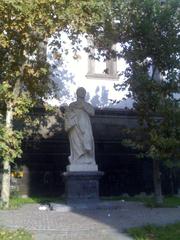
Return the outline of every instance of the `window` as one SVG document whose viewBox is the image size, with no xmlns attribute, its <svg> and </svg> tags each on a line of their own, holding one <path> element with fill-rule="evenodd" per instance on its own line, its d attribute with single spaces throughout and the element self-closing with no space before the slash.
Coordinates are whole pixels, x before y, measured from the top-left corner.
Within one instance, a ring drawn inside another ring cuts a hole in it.
<svg viewBox="0 0 180 240">
<path fill-rule="evenodd" d="M 88 78 L 94 78 L 107 79 L 116 80 L 118 79 L 117 68 L 117 61 L 116 59 L 112 59 L 104 61 L 104 60 L 101 56 L 98 61 L 89 56 L 88 59 L 88 72 L 86 76 Z M 91 55 L 96 55 L 97 50 L 95 49 L 94 48 L 91 52 Z"/>
</svg>

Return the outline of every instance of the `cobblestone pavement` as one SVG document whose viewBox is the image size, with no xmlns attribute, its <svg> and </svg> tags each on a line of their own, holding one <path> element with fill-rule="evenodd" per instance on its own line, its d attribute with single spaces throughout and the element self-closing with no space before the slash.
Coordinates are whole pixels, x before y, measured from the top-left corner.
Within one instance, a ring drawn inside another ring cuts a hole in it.
<svg viewBox="0 0 180 240">
<path fill-rule="evenodd" d="M 43 211 L 38 209 L 40 205 L 36 204 L 28 204 L 17 210 L 0 211 L 0 226 L 11 228 L 24 228 L 32 232 L 33 232 L 35 240 L 126 240 L 131 239 L 122 232 L 129 227 L 139 226 L 147 224 L 156 224 L 160 225 L 180 221 L 180 208 L 156 208 L 152 209 L 144 207 L 142 203 L 124 202 L 125 203 L 119 202 L 118 207 L 102 209 L 75 209 L 71 211 L 64 211 L 58 212 L 47 210 Z"/>
</svg>

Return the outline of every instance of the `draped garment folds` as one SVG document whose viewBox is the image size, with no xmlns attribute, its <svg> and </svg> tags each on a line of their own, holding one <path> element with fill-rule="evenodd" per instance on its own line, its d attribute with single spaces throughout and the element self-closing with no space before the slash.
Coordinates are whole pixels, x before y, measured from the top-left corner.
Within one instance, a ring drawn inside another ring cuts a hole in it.
<svg viewBox="0 0 180 240">
<path fill-rule="evenodd" d="M 94 116 L 94 108 L 88 103 L 84 101 L 77 101 L 70 104 L 68 110 L 66 111 L 65 118 L 65 129 L 68 133 L 70 144 L 70 153 L 69 160 L 71 164 L 81 163 L 85 163 L 90 164 L 94 162 L 94 143 L 91 124 L 90 120 L 90 116 Z"/>
</svg>

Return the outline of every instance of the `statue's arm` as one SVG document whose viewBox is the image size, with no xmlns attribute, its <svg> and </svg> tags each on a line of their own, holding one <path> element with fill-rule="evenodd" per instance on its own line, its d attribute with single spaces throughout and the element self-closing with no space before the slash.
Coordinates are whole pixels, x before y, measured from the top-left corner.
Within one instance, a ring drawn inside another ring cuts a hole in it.
<svg viewBox="0 0 180 240">
<path fill-rule="evenodd" d="M 84 109 L 90 116 L 94 116 L 95 115 L 95 111 L 92 105 L 88 103 L 85 103 L 84 105 Z"/>
<path fill-rule="evenodd" d="M 65 131 L 68 132 L 72 129 L 73 126 L 71 125 L 66 121 L 65 122 Z"/>
<path fill-rule="evenodd" d="M 66 113 L 65 117 L 64 121 L 65 119 L 65 131 L 68 132 L 76 125 L 76 115 L 75 114 L 67 113 L 69 114 Z"/>
<path fill-rule="evenodd" d="M 78 101 L 74 102 L 69 105 L 70 109 L 81 109 L 88 113 L 88 115 L 93 116 L 95 115 L 95 111 L 92 105 L 84 101 Z"/>
</svg>

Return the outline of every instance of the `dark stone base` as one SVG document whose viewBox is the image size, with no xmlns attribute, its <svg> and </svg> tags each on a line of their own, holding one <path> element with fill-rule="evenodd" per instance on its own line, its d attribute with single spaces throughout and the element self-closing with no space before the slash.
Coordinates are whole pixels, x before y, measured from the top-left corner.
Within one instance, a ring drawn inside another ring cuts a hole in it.
<svg viewBox="0 0 180 240">
<path fill-rule="evenodd" d="M 97 172 L 64 172 L 63 174 L 65 182 L 65 188 L 66 200 L 67 204 L 88 204 L 97 203 L 99 200 L 99 180 L 103 174 L 103 172 Z"/>
</svg>

